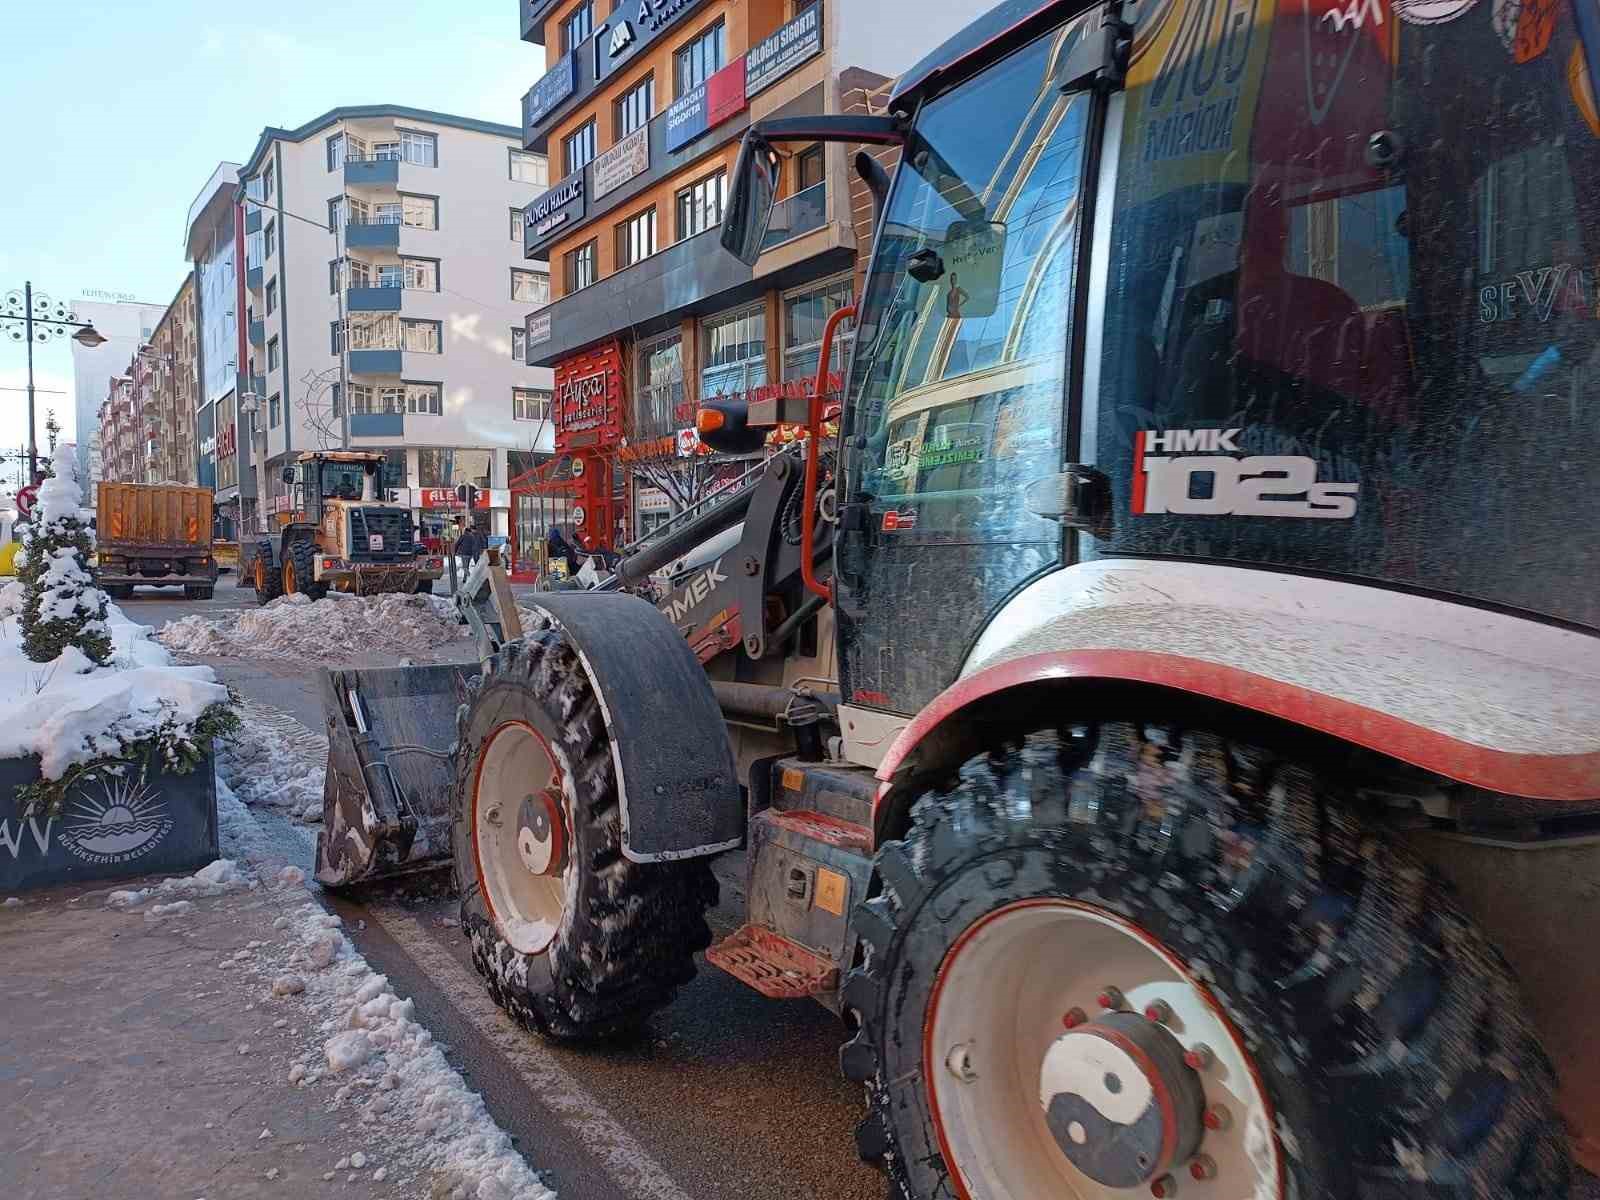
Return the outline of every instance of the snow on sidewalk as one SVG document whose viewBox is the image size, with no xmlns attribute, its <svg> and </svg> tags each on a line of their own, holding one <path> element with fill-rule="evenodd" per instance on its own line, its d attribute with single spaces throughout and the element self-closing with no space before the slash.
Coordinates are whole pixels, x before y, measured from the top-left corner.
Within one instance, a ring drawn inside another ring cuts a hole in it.
<svg viewBox="0 0 1600 1200">
<path fill-rule="evenodd" d="M 278 914 L 272 921 L 272 935 L 223 954 L 217 965 L 230 980 L 237 1001 L 263 1013 L 289 1042 L 289 1055 L 276 1063 L 279 1084 L 359 1130 L 324 1167 L 323 1180 L 369 1181 L 432 1200 L 548 1200 L 555 1195 L 528 1166 L 414 1015 L 414 1005 L 372 969 L 343 933 L 341 919 L 321 908 L 300 867 L 267 865 L 272 843 L 226 781 L 218 777 L 219 816 L 225 853 L 241 856 L 220 860 L 192 876 L 109 893 L 105 904 L 155 922 L 201 921 L 206 913 L 195 901 L 247 890 L 269 898 Z M 241 1042 L 236 1055 L 248 1058 L 256 1048 Z"/>
<path fill-rule="evenodd" d="M 300 594 L 281 597 L 260 608 L 214 618 L 193 613 L 165 624 L 155 637 L 170 650 L 198 656 L 291 660 L 319 664 L 346 663 L 371 654 L 411 655 L 466 636 L 448 599 L 427 594 L 393 594 L 366 596 L 333 593 L 315 602 Z"/>
</svg>

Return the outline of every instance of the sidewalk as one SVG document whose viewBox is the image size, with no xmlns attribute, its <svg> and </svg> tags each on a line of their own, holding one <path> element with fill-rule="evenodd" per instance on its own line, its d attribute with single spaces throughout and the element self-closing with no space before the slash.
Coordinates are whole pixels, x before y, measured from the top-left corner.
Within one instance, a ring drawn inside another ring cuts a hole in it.
<svg viewBox="0 0 1600 1200">
<path fill-rule="evenodd" d="M 298 868 L 258 864 L 254 874 L 225 860 L 187 878 L 38 894 L 0 909 L 0 1109 L 0 1163 L 6 1164 L 4 1194 L 36 1200 L 183 1200 L 414 1197 L 430 1200 L 549 1200 L 551 1196 L 412 1016 L 412 1006 L 374 975 L 306 885 Z M 219 784 L 225 831 L 251 818 L 226 787 Z"/>
</svg>

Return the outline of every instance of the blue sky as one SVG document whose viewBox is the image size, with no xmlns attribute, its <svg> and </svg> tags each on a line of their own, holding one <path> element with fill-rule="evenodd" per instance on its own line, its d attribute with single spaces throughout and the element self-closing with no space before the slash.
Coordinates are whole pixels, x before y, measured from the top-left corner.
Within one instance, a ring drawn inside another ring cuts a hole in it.
<svg viewBox="0 0 1600 1200">
<path fill-rule="evenodd" d="M 169 301 L 186 272 L 182 242 L 187 208 L 220 160 L 244 161 L 264 126 L 294 127 L 337 105 L 385 103 L 403 104 L 517 125 L 521 95 L 543 71 L 543 50 L 519 40 L 517 0 L 284 0 L 249 8 L 184 0 L 144 0 L 140 3 L 54 1 L 9 5 L 0 46 L 0 279 L 0 295 L 31 280 L 56 298 L 76 298 L 85 287 L 133 295 L 156 304 Z M 43 408 L 54 405 L 71 431 L 71 360 L 64 340 L 36 355 L 36 386 L 70 393 L 39 396 L 40 446 L 44 444 Z M 19 444 L 25 434 L 25 396 L 0 390 L 0 446 Z M 24 347 L 0 339 L 0 389 L 23 386 Z"/>
</svg>

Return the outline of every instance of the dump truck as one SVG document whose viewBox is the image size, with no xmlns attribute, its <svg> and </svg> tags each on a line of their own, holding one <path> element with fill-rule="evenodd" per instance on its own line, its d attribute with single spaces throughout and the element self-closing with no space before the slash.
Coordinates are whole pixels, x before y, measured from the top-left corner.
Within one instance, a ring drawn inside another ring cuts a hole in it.
<svg viewBox="0 0 1600 1200">
<path fill-rule="evenodd" d="M 426 554 L 417 543 L 410 509 L 381 502 L 377 497 L 377 482 L 385 459 L 379 451 L 310 451 L 301 453 L 293 465 L 282 468 L 286 502 L 272 517 L 276 526 L 268 535 L 241 541 L 239 570 L 242 579 L 249 579 L 262 606 L 285 594 L 303 594 L 316 600 L 331 590 L 363 595 L 399 592 L 429 593 L 445 569 L 441 556 Z"/>
<path fill-rule="evenodd" d="M 842 1016 L 840 1068 L 865 1094 L 855 1148 L 902 1200 L 1112 1200 L 1117 1197 L 1526 1200 L 1590 1194 L 1600 1141 L 1600 1062 L 1591 1033 L 1600 922 L 1600 494 L 1586 450 L 1600 432 L 1600 8 L 1591 0 L 1539 3 L 1157 0 L 1136 5 L 1009 0 L 902 75 L 882 115 L 756 119 L 746 133 L 721 235 L 726 250 L 757 264 L 787 154 L 819 141 L 898 149 L 893 177 L 864 149 L 853 161 L 878 210 L 862 295 L 827 321 L 821 364 L 842 321 L 854 321 L 837 446 L 821 446 L 822 377 L 812 387 L 803 452 L 772 456 L 758 485 L 631 554 L 594 590 L 506 599 L 494 563 L 480 560 L 456 602 L 483 655 L 457 667 L 329 675 L 330 764 L 318 876 L 330 885 L 448 860 L 473 958 L 494 1000 L 537 1035 L 578 1044 L 634 1031 L 707 962 L 769 997 L 816 1000 Z M 784 413 L 712 402 L 696 418 L 707 444 L 738 450 Z M 743 927 L 711 946 L 712 857 L 743 856 Z M 655 598 L 643 594 L 650 570 L 737 527 L 740 541 Z"/>
<path fill-rule="evenodd" d="M 102 481 L 98 484 L 95 517 L 99 585 L 114 599 L 127 599 L 136 586 L 182 586 L 187 599 L 206 599 L 212 597 L 219 570 L 213 552 L 213 494 L 211 489 L 177 484 L 139 484 Z"/>
</svg>

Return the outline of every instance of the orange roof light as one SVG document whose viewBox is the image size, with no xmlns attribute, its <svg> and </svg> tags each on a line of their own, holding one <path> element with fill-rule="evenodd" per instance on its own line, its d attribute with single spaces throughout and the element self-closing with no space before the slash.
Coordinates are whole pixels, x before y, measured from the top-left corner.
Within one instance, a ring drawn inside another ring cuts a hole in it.
<svg viewBox="0 0 1600 1200">
<path fill-rule="evenodd" d="M 696 421 L 696 428 L 701 435 L 721 429 L 725 424 L 725 414 L 718 409 L 701 408 L 697 410 Z"/>
</svg>

